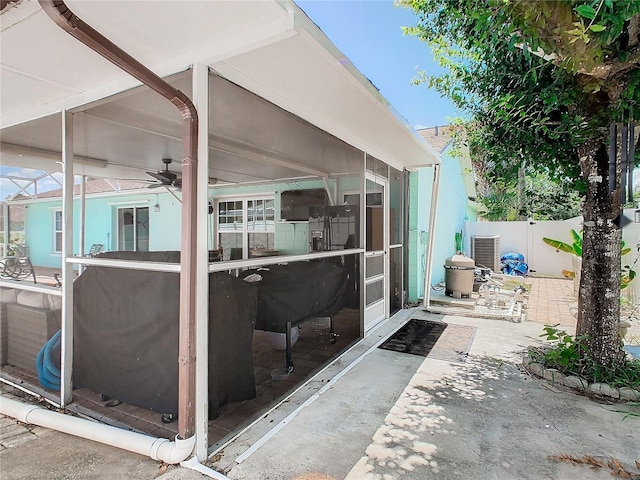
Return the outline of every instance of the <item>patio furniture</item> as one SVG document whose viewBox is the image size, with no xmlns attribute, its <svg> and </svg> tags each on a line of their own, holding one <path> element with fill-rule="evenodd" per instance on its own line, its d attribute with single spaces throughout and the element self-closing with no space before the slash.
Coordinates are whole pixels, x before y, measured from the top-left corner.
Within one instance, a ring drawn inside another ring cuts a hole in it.
<svg viewBox="0 0 640 480">
<path fill-rule="evenodd" d="M 255 275 L 258 292 L 257 307 L 256 329 L 271 332 L 286 334 L 285 368 L 288 372 L 293 370 L 291 331 L 293 327 L 316 318 L 330 317 L 330 328 L 329 341 L 334 344 L 336 340 L 333 317 L 343 306 L 348 277 L 344 266 L 322 260 L 291 263 L 284 265 L 271 265 L 267 267 L 243 271 L 240 277 L 245 278 Z"/>
<path fill-rule="evenodd" d="M 85 387 L 121 401 L 163 414 L 178 414 L 178 354 L 180 291 L 180 273 L 136 270 L 91 265 L 74 281 L 74 385 Z M 218 414 L 218 407 L 228 402 L 252 399 L 256 394 L 252 341 L 256 315 L 256 287 L 224 272 L 209 273 L 209 325 L 208 329 L 209 415 L 214 419 Z M 162 251 L 158 252 L 107 252 L 99 254 L 97 258 L 106 258 L 175 263 L 180 261 L 180 251 Z"/>
<path fill-rule="evenodd" d="M 0 259 L 0 278 L 15 280 L 21 280 L 32 276 L 34 284 L 36 281 L 36 275 L 32 264 L 28 256 L 11 256 Z"/>
<path fill-rule="evenodd" d="M 35 292 L 6 288 L 1 288 L 0 293 L 0 365 L 8 364 L 22 369 L 31 373 L 36 373 L 35 358 L 42 347 L 61 326 L 61 301 L 60 297 Z"/>
<path fill-rule="evenodd" d="M 87 256 L 92 257 L 93 257 L 102 252 L 104 248 L 104 244 L 94 243 L 91 247 L 89 251 Z"/>
</svg>

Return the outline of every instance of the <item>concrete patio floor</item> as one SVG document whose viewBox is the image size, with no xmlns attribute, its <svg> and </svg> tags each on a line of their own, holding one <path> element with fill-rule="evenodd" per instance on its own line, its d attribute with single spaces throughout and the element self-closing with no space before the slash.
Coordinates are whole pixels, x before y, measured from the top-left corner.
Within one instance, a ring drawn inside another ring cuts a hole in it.
<svg viewBox="0 0 640 480">
<path fill-rule="evenodd" d="M 626 415 L 623 411 L 640 414 L 639 407 L 591 399 L 532 376 L 520 367 L 521 355 L 528 345 L 541 343 L 540 334 L 544 323 L 561 323 L 571 330 L 572 286 L 567 280 L 532 278 L 525 321 L 517 324 L 508 321 L 426 313 L 420 308 L 404 310 L 382 325 L 279 406 L 205 462 L 206 466 L 224 473 L 231 480 L 313 480 L 470 479 L 587 479 L 612 478 L 609 463 L 630 473 L 626 478 L 640 478 L 635 462 L 640 462 L 640 417 Z M 207 478 L 203 474 L 183 467 L 165 467 L 145 457 L 37 427 L 32 429 L 7 418 L 0 418 L 0 478 L 192 479 Z M 460 335 L 441 339 L 427 358 L 379 349 L 378 345 L 411 317 L 447 322 Z M 602 468 L 570 461 L 586 458 L 603 464 Z M 11 395 L 4 386 L 2 395 Z"/>
</svg>

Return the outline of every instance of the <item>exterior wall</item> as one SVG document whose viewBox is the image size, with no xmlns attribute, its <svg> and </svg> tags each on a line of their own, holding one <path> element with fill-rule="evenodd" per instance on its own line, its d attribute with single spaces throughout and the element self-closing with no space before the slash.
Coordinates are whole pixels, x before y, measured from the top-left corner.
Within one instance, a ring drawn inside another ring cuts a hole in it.
<svg viewBox="0 0 640 480">
<path fill-rule="evenodd" d="M 149 250 L 178 250 L 180 246 L 180 204 L 170 193 L 141 193 L 137 192 L 87 197 L 85 205 L 87 214 L 85 220 L 85 251 L 89 250 L 92 244 L 97 243 L 104 245 L 105 250 L 115 250 L 117 246 L 117 208 L 128 206 L 149 206 Z M 30 201 L 25 210 L 25 237 L 28 253 L 33 264 L 37 266 L 60 268 L 62 260 L 60 253 L 54 253 L 54 211 L 61 209 L 61 199 L 48 199 Z M 79 251 L 78 227 L 80 200 L 74 200 L 74 254 Z M 161 206 L 159 211 L 155 212 L 153 207 L 156 203 Z"/>
<path fill-rule="evenodd" d="M 424 211 L 428 212 L 430 207 L 430 197 L 432 189 L 433 168 L 426 168 L 410 173 L 409 182 L 409 221 L 408 272 L 407 276 L 408 280 L 407 290 L 409 302 L 415 302 L 423 293 L 424 287 L 423 283 L 426 260 L 425 248 L 427 240 L 428 214 L 425 219 Z"/>
<path fill-rule="evenodd" d="M 475 219 L 475 212 L 468 207 L 467 192 L 465 188 L 462 169 L 459 161 L 450 155 L 448 148 L 442 155 L 441 173 L 434 242 L 432 249 L 433 260 L 430 275 L 431 283 L 435 284 L 444 280 L 444 260 L 455 253 L 455 233 L 464 230 L 464 220 Z M 431 198 L 433 186 L 433 167 L 419 169 L 410 174 L 409 199 L 409 256 L 408 289 L 409 301 L 414 302 L 424 296 L 424 279 Z"/>
<path fill-rule="evenodd" d="M 95 243 L 103 244 L 106 250 L 117 250 L 117 208 L 128 206 L 149 206 L 149 249 L 158 251 L 167 250 L 180 250 L 181 204 L 172 194 L 161 190 L 159 194 L 154 191 L 130 193 L 125 192 L 96 196 L 86 196 L 85 239 L 85 252 Z M 280 222 L 280 191 L 297 189 L 324 188 L 324 182 L 319 180 L 309 180 L 266 185 L 215 187 L 210 190 L 210 197 L 214 199 L 222 197 L 239 197 L 253 194 L 258 195 L 273 194 L 275 199 L 276 218 L 275 229 L 275 248 L 283 254 L 303 254 L 309 252 L 308 226 L 306 222 Z M 25 235 L 28 252 L 33 264 L 37 266 L 61 268 L 61 255 L 54 252 L 54 211 L 61 209 L 61 200 L 56 198 L 35 200 L 26 203 L 25 216 Z M 329 183 L 331 188 L 335 182 L 339 201 L 343 191 L 359 191 L 362 180 L 356 177 Z M 209 216 L 209 234 L 211 248 L 215 244 L 214 233 L 214 213 Z M 79 223 L 79 200 L 74 200 L 74 224 L 77 230 Z M 74 236 L 74 252 L 78 253 L 79 243 L 77 232 Z M 159 212 L 154 209 L 155 204 L 159 205 Z"/>
<path fill-rule="evenodd" d="M 317 180 L 263 185 L 218 187 L 210 189 L 210 195 L 212 199 L 239 197 L 250 195 L 274 195 L 275 217 L 275 231 L 274 248 L 284 255 L 308 253 L 309 244 L 308 235 L 308 227 L 306 222 L 283 222 L 280 218 L 280 192 L 288 190 L 301 189 L 324 188 L 324 182 Z"/>
<path fill-rule="evenodd" d="M 287 190 L 325 188 L 323 180 L 300 180 L 302 181 L 280 183 L 267 185 L 216 187 L 210 190 L 210 195 L 214 200 L 220 198 L 240 197 L 254 194 L 257 195 L 274 194 L 276 217 L 275 230 L 275 244 L 274 248 L 284 255 L 304 254 L 309 252 L 309 235 L 307 222 L 296 222 L 282 221 L 280 217 L 280 193 Z M 360 176 L 348 178 L 340 178 L 339 181 L 329 180 L 329 187 L 336 190 L 336 204 L 341 204 L 342 192 L 360 191 L 362 180 Z"/>
<path fill-rule="evenodd" d="M 163 193 L 149 198 L 149 207 L 150 225 L 149 234 L 150 250 L 165 251 L 179 250 L 181 241 L 181 203 L 172 195 L 168 193 Z M 157 201 L 160 206 L 160 210 L 156 213 L 153 208 Z M 110 249 L 115 249 L 117 244 L 112 242 Z M 112 229 L 115 233 L 115 224 Z"/>
</svg>

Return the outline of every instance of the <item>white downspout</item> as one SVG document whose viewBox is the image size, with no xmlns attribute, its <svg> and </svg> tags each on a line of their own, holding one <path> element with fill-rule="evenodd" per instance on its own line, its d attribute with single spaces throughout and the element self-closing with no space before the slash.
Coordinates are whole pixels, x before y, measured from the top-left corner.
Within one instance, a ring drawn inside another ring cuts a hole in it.
<svg viewBox="0 0 640 480">
<path fill-rule="evenodd" d="M 4 397 L 0 397 L 0 413 L 23 422 L 37 425 L 87 439 L 95 441 L 143 455 L 148 456 L 152 459 L 170 464 L 180 463 L 190 455 L 194 447 L 195 441 L 195 435 L 185 440 L 178 438 L 173 442 L 166 439 L 148 436 L 108 425 L 60 413 L 37 406 L 20 402 Z"/>
<path fill-rule="evenodd" d="M 440 164 L 434 164 L 434 180 L 431 199 L 429 225 L 427 245 L 425 246 L 427 258 L 425 268 L 424 293 L 423 304 L 424 309 L 428 309 L 430 303 L 431 289 L 431 274 L 433 259 L 433 243 L 435 236 L 435 229 L 437 209 L 437 203 L 440 180 Z"/>
</svg>

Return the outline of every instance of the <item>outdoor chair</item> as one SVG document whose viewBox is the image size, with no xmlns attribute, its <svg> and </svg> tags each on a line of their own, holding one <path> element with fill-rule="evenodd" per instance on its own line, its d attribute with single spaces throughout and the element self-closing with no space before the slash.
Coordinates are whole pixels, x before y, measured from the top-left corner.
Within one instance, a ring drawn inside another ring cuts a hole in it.
<svg viewBox="0 0 640 480">
<path fill-rule="evenodd" d="M 102 252 L 104 248 L 104 244 L 94 243 L 91 247 L 87 255 L 89 257 L 93 257 Z"/>
<path fill-rule="evenodd" d="M 28 256 L 11 256 L 0 259 L 0 278 L 15 280 L 21 280 L 32 276 L 34 284 L 36 281 L 36 277 L 34 268 Z"/>
</svg>

